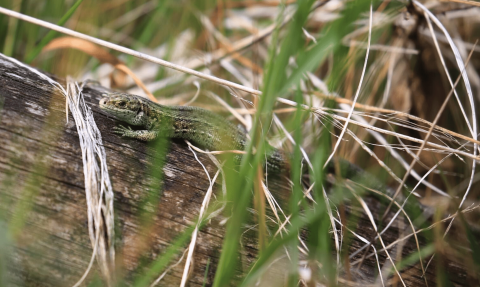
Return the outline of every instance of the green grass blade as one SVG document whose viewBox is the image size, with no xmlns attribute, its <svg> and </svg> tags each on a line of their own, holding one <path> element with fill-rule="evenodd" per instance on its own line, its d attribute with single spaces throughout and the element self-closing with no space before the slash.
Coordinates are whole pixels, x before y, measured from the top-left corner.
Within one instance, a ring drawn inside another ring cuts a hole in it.
<svg viewBox="0 0 480 287">
<path fill-rule="evenodd" d="M 297 91 L 295 97 L 297 104 L 297 110 L 293 120 L 294 134 L 294 139 L 296 144 L 294 148 L 291 166 L 291 178 L 293 185 L 289 204 L 291 217 L 299 216 L 301 203 L 304 203 L 304 196 L 301 184 L 302 178 L 302 166 L 301 168 L 302 155 L 300 149 L 303 137 L 301 128 L 303 121 L 302 122 L 304 110 L 300 107 L 303 103 L 303 95 L 300 86 L 297 86 Z M 296 236 L 289 242 L 290 264 L 288 286 L 297 286 L 299 278 L 297 270 L 298 270 L 299 256 L 298 246 L 299 242 L 298 236 Z"/>
<path fill-rule="evenodd" d="M 434 253 L 435 249 L 435 248 L 434 244 L 429 244 L 425 246 L 424 246 L 420 249 L 420 253 L 416 252 L 413 253 L 409 255 L 404 259 L 400 262 L 396 264 L 398 270 L 402 270 L 402 269 L 415 264 L 419 262 L 419 255 L 422 259 L 422 260 L 428 257 Z M 395 274 L 395 272 L 393 268 L 391 268 L 391 275 Z"/>
<path fill-rule="evenodd" d="M 18 19 L 13 17 L 10 17 L 8 21 L 8 27 L 3 50 L 3 54 L 11 57 L 13 54 L 17 32 L 18 23 Z M 20 11 L 21 5 L 21 1 L 15 1 L 13 4 L 12 10 L 16 11 Z"/>
<path fill-rule="evenodd" d="M 248 203 L 250 202 L 251 194 L 252 181 L 247 179 L 252 179 L 256 173 L 256 167 L 264 159 L 264 140 L 267 130 L 263 129 L 261 133 L 256 133 L 262 125 L 259 124 L 269 122 L 273 105 L 277 96 L 277 92 L 283 84 L 283 82 L 286 77 L 286 69 L 290 56 L 295 55 L 301 48 L 303 43 L 302 38 L 302 28 L 310 12 L 310 8 L 314 1 L 310 0 L 298 1 L 298 8 L 292 22 L 291 21 L 287 36 L 282 43 L 279 55 L 273 52 L 269 60 L 270 64 L 267 73 L 262 96 L 258 108 L 251 134 L 251 141 L 247 148 L 248 154 L 243 157 L 238 178 L 246 183 L 231 185 L 229 191 L 230 194 L 229 199 L 230 205 L 225 210 L 232 211 L 227 227 L 226 235 L 213 286 L 226 286 L 230 284 L 234 276 L 234 273 L 237 266 L 238 247 L 241 236 L 241 227 L 245 219 Z M 258 143 L 255 157 L 252 156 L 253 146 Z M 267 115 L 262 117 L 258 115 Z"/>
<path fill-rule="evenodd" d="M 208 258 L 205 272 L 203 283 L 202 287 L 205 287 L 207 283 L 207 279 L 210 263 L 210 258 Z"/>
<path fill-rule="evenodd" d="M 298 56 L 297 63 L 298 67 L 293 71 L 291 75 L 286 81 L 279 94 L 283 94 L 300 80 L 304 77 L 304 73 L 316 69 L 326 57 L 330 53 L 336 51 L 342 44 L 342 38 L 352 31 L 354 29 L 353 22 L 361 18 L 361 14 L 368 11 L 371 1 L 369 0 L 361 0 L 357 1 L 345 1 L 346 7 L 339 18 L 323 29 L 324 33 L 318 40 L 318 43 L 310 50 Z M 373 1 L 374 6 L 378 1 Z"/>
<path fill-rule="evenodd" d="M 186 229 L 167 249 L 165 253 L 161 256 L 149 267 L 145 273 L 140 273 L 137 279 L 133 285 L 137 287 L 150 286 L 154 278 L 158 277 L 161 271 L 164 270 L 167 265 L 177 253 L 179 253 L 181 249 L 187 242 L 190 238 L 196 226 L 196 223 Z"/>
<path fill-rule="evenodd" d="M 59 33 L 57 32 L 52 30 L 47 33 L 47 34 L 40 42 L 26 57 L 26 58 L 25 62 L 29 64 L 36 58 L 46 44 L 47 44 Z M 83 1 L 84 0 L 77 0 L 76 2 L 57 23 L 57 25 L 62 26 L 67 22 L 79 6 Z"/>
<path fill-rule="evenodd" d="M 326 210 L 320 210 L 316 212 L 311 209 L 305 211 L 305 215 L 298 215 L 290 219 L 291 224 L 288 228 L 288 232 L 286 232 L 282 238 L 278 237 L 270 243 L 270 244 L 258 259 L 253 263 L 251 268 L 247 275 L 240 286 L 244 287 L 251 286 L 255 286 L 254 282 L 261 276 L 265 268 L 279 249 L 295 240 L 301 228 L 303 228 L 310 223 L 317 221 L 323 214 Z"/>
</svg>

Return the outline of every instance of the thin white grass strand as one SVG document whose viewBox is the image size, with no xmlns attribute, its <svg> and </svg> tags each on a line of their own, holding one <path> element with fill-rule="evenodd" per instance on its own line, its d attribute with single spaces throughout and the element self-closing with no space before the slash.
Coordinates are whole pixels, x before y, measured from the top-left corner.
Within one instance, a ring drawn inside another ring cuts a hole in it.
<svg viewBox="0 0 480 287">
<path fill-rule="evenodd" d="M 275 198 L 269 190 L 265 183 L 265 182 L 262 181 L 261 184 L 262 189 L 271 209 L 275 216 L 277 220 L 277 224 L 281 225 L 282 223 L 281 219 L 280 219 L 278 211 L 280 211 L 283 215 L 285 219 L 287 217 L 284 212 L 280 205 L 278 203 Z"/>
<path fill-rule="evenodd" d="M 340 260 L 340 246 L 341 246 L 339 237 L 338 236 L 338 232 L 336 228 L 335 220 L 333 214 L 332 209 L 330 205 L 330 201 L 324 187 L 322 186 L 323 195 L 325 202 L 327 213 L 329 217 L 333 232 L 335 245 L 336 254 L 337 266 L 336 270 L 337 272 L 336 277 L 338 281 L 339 275 L 339 268 L 341 263 Z"/>
<path fill-rule="evenodd" d="M 371 44 L 370 47 L 371 50 L 375 50 L 390 53 L 395 54 L 418 55 L 419 53 L 420 52 L 416 49 L 397 47 L 379 44 Z M 368 48 L 368 44 L 359 41 L 353 40 L 351 40 L 345 44 L 350 47 L 357 47 L 361 48 L 366 49 Z"/>
<path fill-rule="evenodd" d="M 382 238 L 380 234 L 378 232 L 376 224 L 373 218 L 373 215 L 370 210 L 368 206 L 364 200 L 354 192 L 352 190 L 352 193 L 357 200 L 363 208 L 369 219 L 375 231 L 380 242 L 385 250 L 386 256 L 387 254 L 387 258 L 391 263 L 398 277 L 402 283 L 403 286 L 406 287 L 406 285 L 400 273 L 396 267 L 392 257 L 391 257 L 386 248 Z"/>
<path fill-rule="evenodd" d="M 210 91 L 206 91 L 206 94 L 215 100 L 223 106 L 239 121 L 245 126 L 248 131 L 251 127 L 251 124 L 240 114 L 217 95 L 214 93 Z"/>
<path fill-rule="evenodd" d="M 205 214 L 205 211 L 209 204 L 213 191 L 213 184 L 220 173 L 220 168 L 211 180 L 208 172 L 203 164 L 198 158 L 196 154 L 189 145 L 189 149 L 190 149 L 194 155 L 196 160 L 201 164 L 205 171 L 210 182 L 210 184 L 201 206 L 200 212 L 199 213 L 197 225 L 193 231 L 191 241 L 188 250 L 188 254 L 186 259 L 185 266 L 180 286 L 183 287 L 186 285 L 191 264 L 198 234 L 200 225 Z"/>
<path fill-rule="evenodd" d="M 170 266 L 149 286 L 151 287 L 156 286 L 165 276 L 170 270 L 174 268 L 182 262 L 185 256 L 189 249 L 187 247 L 182 254 L 182 255 L 178 261 L 174 264 Z"/>
<path fill-rule="evenodd" d="M 197 90 L 193 98 L 186 103 L 185 102 L 184 106 L 188 106 L 194 102 L 198 97 L 200 93 L 201 89 L 200 84 L 198 81 L 194 81 L 193 83 L 194 85 L 197 89 Z"/>
<path fill-rule="evenodd" d="M 365 243 L 370 244 L 368 240 L 355 232 L 348 227 L 349 226 L 343 225 L 341 221 L 335 218 L 333 219 L 343 228 L 352 234 L 361 241 Z M 382 286 L 385 286 L 384 281 L 381 270 L 380 263 L 379 264 L 380 261 L 378 257 L 378 253 L 375 247 L 375 246 L 372 245 L 373 251 L 374 249 L 374 254 L 376 258 L 377 267 L 379 271 L 379 275 L 382 283 Z"/>
<path fill-rule="evenodd" d="M 297 145 L 297 144 L 278 117 L 274 113 L 273 118 L 273 119 L 276 125 L 282 130 L 286 137 L 294 146 Z M 309 167 L 313 170 L 313 166 L 305 150 L 301 146 L 299 147 L 302 154 Z"/>
<path fill-rule="evenodd" d="M 360 93 L 367 66 L 370 51 L 371 35 L 372 31 L 373 11 L 372 4 L 370 4 L 370 16 L 369 20 L 368 39 L 368 45 L 363 68 L 362 72 L 356 93 L 354 97 L 353 103 L 349 113 L 346 119 L 344 126 L 340 135 L 332 151 L 332 152 L 326 161 L 324 165 L 324 169 L 325 168 L 333 157 L 337 149 L 340 144 L 344 134 L 347 129 L 350 119 L 354 110 L 355 103 L 356 103 Z"/>
</svg>

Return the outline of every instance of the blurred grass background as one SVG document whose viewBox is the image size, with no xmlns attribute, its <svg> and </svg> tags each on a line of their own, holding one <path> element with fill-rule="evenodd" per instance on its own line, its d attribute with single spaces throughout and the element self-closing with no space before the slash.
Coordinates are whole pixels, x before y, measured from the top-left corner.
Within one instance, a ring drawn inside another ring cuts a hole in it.
<svg viewBox="0 0 480 287">
<path fill-rule="evenodd" d="M 288 143 L 278 126 L 269 129 L 273 110 L 288 107 L 274 102 L 277 96 L 312 106 L 338 108 L 338 102 L 325 100 L 325 92 L 353 101 L 365 59 L 370 1 L 227 1 L 223 0 L 189 1 L 110 1 L 26 1 L 0 0 L 0 5 L 55 24 L 65 19 L 65 27 L 225 79 L 261 90 L 264 96 L 258 98 L 191 77 L 114 51 L 109 52 L 126 63 L 162 103 L 181 105 L 189 101 L 197 91 L 193 81 L 201 82 L 201 94 L 192 105 L 204 107 L 234 118 L 204 91 L 212 92 L 247 116 L 255 103 L 256 115 L 252 118 L 245 116 L 251 123 L 252 150 L 254 146 L 260 152 L 245 157 L 238 174 L 226 175 L 229 188 L 226 216 L 230 218 L 214 286 L 226 286 L 233 280 L 239 241 L 243 231 L 237 227 L 249 220 L 246 208 L 252 205 L 251 191 L 256 184 L 256 168 L 261 164 L 265 138 L 293 153 L 292 182 L 300 182 L 300 150 Z M 367 105 L 404 112 L 429 121 L 433 120 L 450 88 L 436 51 L 424 16 L 407 1 L 373 1 L 374 27 L 372 34 L 372 48 L 358 102 Z M 71 75 L 80 79 L 95 79 L 105 85 L 135 93 L 142 93 L 129 78 L 94 57 L 76 49 L 60 49 L 38 53 L 49 30 L 0 14 L 0 48 L 4 54 L 61 77 Z M 301 228 L 308 227 L 310 252 L 306 258 L 324 267 L 314 272 L 319 281 L 335 286 L 338 271 L 332 262 L 335 248 L 331 240 L 331 224 L 322 188 L 318 183 L 311 193 L 319 200 L 314 208 L 302 195 L 302 186 L 293 183 L 291 200 L 288 210 L 292 213 L 289 237 L 261 239 L 268 235 L 259 233 L 259 240 L 266 242 L 248 276 L 240 279 L 246 287 L 260 277 L 263 269 L 280 248 L 287 246 L 292 252 L 289 286 L 296 286 L 300 279 L 296 267 L 302 256 L 295 251 L 299 243 L 295 235 Z M 311 176 L 318 182 L 326 181 L 321 167 L 331 151 L 340 130 L 326 118 L 323 123 L 311 115 L 302 115 L 299 109 L 285 113 L 276 113 L 297 142 L 303 146 L 310 156 L 315 169 Z M 441 19 L 459 46 L 464 60 L 479 36 L 478 7 L 463 3 L 430 1 L 428 8 Z M 427 177 L 427 181 L 455 197 L 462 197 L 470 176 L 471 160 L 464 161 L 452 156 Z M 336 154 L 371 172 L 386 185 L 399 185 L 356 141 L 350 138 L 341 144 Z M 401 179 L 405 170 L 386 149 L 362 128 L 349 124 L 349 129 L 369 146 L 378 157 Z M 424 132 L 391 123 L 412 124 L 406 117 L 395 115 L 392 120 L 386 112 L 381 115 L 370 113 L 372 125 L 416 138 L 424 139 Z M 459 200 L 449 200 L 423 185 L 417 192 L 422 195 L 421 204 L 437 207 L 439 213 L 455 213 Z M 443 127 L 471 137 L 457 104 L 452 99 L 438 124 Z M 442 159 L 437 152 L 424 151 L 414 169 L 422 175 Z M 480 62 L 475 51 L 468 70 L 476 106 L 479 102 L 480 80 L 476 71 Z M 459 72 L 450 49 L 439 35 L 440 49 L 452 78 L 456 78 Z M 172 252 L 159 259 L 159 273 L 173 256 L 182 252 L 189 230 L 172 247 Z M 239 49 L 234 49 L 244 38 L 261 33 L 271 25 L 278 27 L 264 38 Z M 385 136 L 387 143 L 400 148 L 399 152 L 409 163 L 412 158 L 401 144 L 414 145 L 409 141 L 399 142 L 395 136 Z M 467 203 L 477 205 L 479 193 L 478 176 L 476 176 Z M 463 85 L 458 90 L 468 115 L 470 110 Z M 152 278 L 139 276 L 134 286 L 145 286 Z M 479 227 L 475 224 L 465 224 L 467 233 Z M 333 197 L 332 201 L 340 207 L 345 199 Z M 406 184 L 412 188 L 417 181 L 410 176 Z M 392 122 L 376 120 L 372 117 L 387 119 Z M 280 24 L 294 13 L 293 19 Z M 468 222 L 478 219 L 478 215 Z"/>
</svg>

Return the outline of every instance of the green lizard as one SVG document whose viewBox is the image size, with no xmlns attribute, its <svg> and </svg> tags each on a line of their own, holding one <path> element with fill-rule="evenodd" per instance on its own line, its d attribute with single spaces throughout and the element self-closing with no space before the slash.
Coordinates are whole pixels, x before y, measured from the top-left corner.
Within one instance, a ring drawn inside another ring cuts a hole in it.
<svg viewBox="0 0 480 287">
<path fill-rule="evenodd" d="M 129 94 L 116 92 L 101 95 L 103 96 L 99 103 L 100 108 L 116 118 L 131 125 L 143 128 L 139 130 L 134 130 L 121 125 L 114 128 L 113 132 L 123 136 L 150 142 L 160 136 L 170 138 L 177 138 L 189 140 L 199 147 L 213 151 L 238 150 L 244 150 L 247 143 L 247 135 L 243 130 L 221 116 L 201 108 L 185 106 L 166 106 L 155 103 L 145 98 Z M 335 171 L 334 163 L 338 163 L 344 176 L 348 178 L 358 177 L 368 182 L 369 187 L 376 187 L 384 190 L 385 186 L 357 166 L 345 160 L 336 158 L 326 167 L 329 172 Z M 284 153 L 269 146 L 266 163 L 267 172 L 276 174 L 289 170 L 288 157 Z M 236 161 L 240 160 L 241 156 L 236 156 Z"/>
<path fill-rule="evenodd" d="M 99 104 L 100 108 L 112 115 L 116 118 L 133 126 L 144 128 L 140 130 L 135 130 L 122 126 L 115 127 L 113 132 L 127 137 L 134 138 L 145 141 L 150 141 L 155 139 L 160 136 L 170 138 L 177 138 L 189 140 L 199 147 L 213 151 L 240 150 L 244 151 L 247 141 L 247 136 L 243 130 L 221 116 L 204 109 L 196 107 L 182 106 L 166 106 L 155 103 L 147 99 L 134 95 L 123 93 L 112 93 L 108 94 L 103 94 Z M 276 172 L 285 170 L 286 166 L 285 156 L 279 151 L 272 148 L 267 157 L 267 169 Z M 237 155 L 237 159 L 241 158 Z"/>
</svg>

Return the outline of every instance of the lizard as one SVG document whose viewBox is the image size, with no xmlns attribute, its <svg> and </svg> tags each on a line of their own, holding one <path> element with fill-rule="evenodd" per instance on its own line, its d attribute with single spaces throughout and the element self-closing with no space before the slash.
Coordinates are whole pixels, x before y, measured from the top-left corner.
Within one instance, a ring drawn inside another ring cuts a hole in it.
<svg viewBox="0 0 480 287">
<path fill-rule="evenodd" d="M 115 118 L 132 126 L 141 127 L 137 130 L 121 125 L 114 127 L 113 132 L 122 136 L 145 141 L 152 141 L 159 137 L 176 138 L 189 140 L 201 148 L 207 149 L 211 151 L 244 150 L 248 141 L 246 131 L 221 116 L 208 110 L 197 107 L 185 106 L 168 106 L 159 104 L 139 96 L 120 92 L 102 93 L 102 98 L 99 103 L 99 107 L 104 111 Z M 346 160 L 336 158 L 327 165 L 327 171 L 334 173 L 335 169 L 335 163 L 339 164 L 342 175 L 347 178 L 361 178 L 369 187 L 385 191 L 389 190 L 372 175 Z M 280 174 L 289 170 L 288 155 L 281 151 L 272 147 L 267 144 L 266 162 L 263 167 L 271 174 Z M 241 156 L 236 155 L 235 160 L 240 163 Z M 306 173 L 305 168 L 301 173 Z"/>
<path fill-rule="evenodd" d="M 121 125 L 114 127 L 113 132 L 122 136 L 147 141 L 152 141 L 159 137 L 175 138 L 189 140 L 199 147 L 213 151 L 244 150 L 247 143 L 247 136 L 244 130 L 221 116 L 205 109 L 188 106 L 168 106 L 159 104 L 139 96 L 125 93 L 114 92 L 102 94 L 102 98 L 99 103 L 100 108 L 117 119 L 130 125 L 140 127 L 144 129 L 137 130 Z M 276 173 L 287 170 L 286 159 L 282 152 L 269 146 L 267 155 L 266 168 Z M 241 156 L 234 156 L 237 161 L 241 161 Z"/>
</svg>

